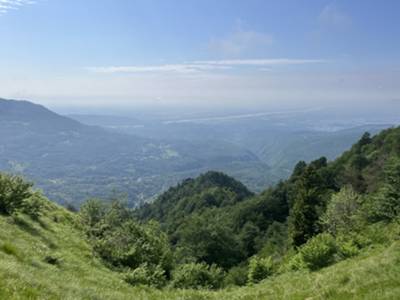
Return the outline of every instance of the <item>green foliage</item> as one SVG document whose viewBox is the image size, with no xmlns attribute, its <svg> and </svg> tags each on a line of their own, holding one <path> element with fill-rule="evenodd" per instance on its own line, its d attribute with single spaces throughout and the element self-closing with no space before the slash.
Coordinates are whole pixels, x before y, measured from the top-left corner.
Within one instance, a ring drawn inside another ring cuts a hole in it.
<svg viewBox="0 0 400 300">
<path fill-rule="evenodd" d="M 310 163 L 303 171 L 301 175 L 296 177 L 291 189 L 291 193 L 293 196 L 292 205 L 289 218 L 289 235 L 294 246 L 299 246 L 307 242 L 306 241 L 321 231 L 319 220 L 321 214 L 326 204 L 327 198 L 335 187 L 335 182 L 332 173 L 327 167 L 326 158 L 323 157 Z"/>
<path fill-rule="evenodd" d="M 10 215 L 15 213 L 19 210 L 23 208 L 26 200 L 32 196 L 32 190 L 31 192 L 32 183 L 24 181 L 21 177 L 0 173 L 0 213 L 6 214 Z"/>
<path fill-rule="evenodd" d="M 232 182 L 223 176 L 191 180 L 181 189 L 176 187 L 165 203 L 157 202 L 156 214 L 162 222 L 161 229 L 157 224 L 136 222 L 133 211 L 117 200 L 107 204 L 94 199 L 83 206 L 79 216 L 44 202 L 39 223 L 20 213 L 17 218 L 0 216 L 0 240 L 13 241 L 11 245 L 0 244 L 0 298 L 11 299 L 27 287 L 19 282 L 29 281 L 29 288 L 24 295 L 35 297 L 90 299 L 100 298 L 121 299 L 132 297 L 155 299 L 196 299 L 311 298 L 364 298 L 367 288 L 373 300 L 384 291 L 394 299 L 398 296 L 398 239 L 400 228 L 396 222 L 397 212 L 378 218 L 358 221 L 365 211 L 379 213 L 378 208 L 396 207 L 398 170 L 394 159 L 400 154 L 397 135 L 390 131 L 380 137 L 361 143 L 336 161 L 329 163 L 323 158 L 307 164 L 300 164 L 290 179 L 258 195 L 240 198 L 240 190 L 229 186 Z M 348 175 L 356 171 L 361 175 L 367 188 L 361 195 L 347 184 Z M 254 283 L 265 280 L 248 288 L 233 288 L 221 291 L 206 291 L 234 284 Z M 357 169 L 352 162 L 355 154 L 366 156 L 368 165 Z M 320 272 L 287 272 L 287 268 L 317 270 L 343 259 L 347 259 Z M 140 285 L 148 285 L 160 288 L 169 284 L 175 288 L 203 289 L 203 291 L 167 289 L 161 291 Z M 375 199 L 380 195 L 388 195 L 390 205 L 384 205 Z M 300 246 L 289 248 L 289 240 L 296 241 L 294 233 L 298 234 Z M 81 228 L 87 231 L 89 244 L 82 239 Z M 79 217 L 83 226 L 75 226 Z M 272 277 L 276 268 L 280 272 Z M 171 248 L 175 250 L 174 261 Z M 257 255 L 248 260 L 252 253 Z M 79 278 L 72 282 L 69 278 Z"/>
<path fill-rule="evenodd" d="M 84 202 L 80 208 L 79 214 L 82 222 L 86 227 L 88 229 L 94 228 L 103 220 L 106 213 L 106 206 L 101 200 L 97 199 L 90 199 L 85 202 Z"/>
<path fill-rule="evenodd" d="M 358 213 L 360 208 L 361 201 L 361 197 L 353 190 L 351 186 L 345 186 L 337 193 L 332 195 L 331 199 L 329 202 L 325 213 L 322 217 L 322 223 L 328 232 L 334 235 L 342 233 L 347 233 L 356 229 L 359 221 L 358 219 L 359 217 Z"/>
<path fill-rule="evenodd" d="M 217 264 L 226 270 L 237 265 L 258 252 L 263 246 L 265 233 L 274 221 L 285 222 L 288 213 L 287 190 L 287 184 L 281 183 L 275 188 L 271 188 L 255 198 L 240 184 L 228 176 L 213 172 L 209 172 L 195 179 L 189 179 L 172 188 L 162 195 L 153 203 L 140 208 L 134 213 L 143 221 L 153 218 L 161 223 L 162 228 L 168 233 L 172 246 L 177 250 L 176 255 L 179 262 L 205 262 L 209 264 Z"/>
<path fill-rule="evenodd" d="M 139 267 L 145 263 L 152 265 L 159 265 L 165 270 L 169 270 L 172 258 L 172 255 L 168 244 L 166 235 L 159 230 L 155 224 L 151 224 L 141 225 L 133 221 L 127 221 L 120 226 L 106 231 L 102 238 L 97 239 L 94 243 L 94 249 L 105 261 L 116 267 L 128 267 L 134 269 Z"/>
<path fill-rule="evenodd" d="M 191 214 L 207 207 L 217 207 L 231 205 L 241 201 L 246 198 L 252 196 L 252 193 L 241 183 L 231 177 L 219 172 L 213 172 L 211 171 L 201 175 L 195 179 L 187 179 L 176 186 L 172 187 L 155 200 L 153 203 L 144 205 L 137 213 L 142 220 L 155 219 L 161 223 L 172 222 L 176 219 L 181 220 L 182 216 L 180 215 L 182 211 L 187 214 Z"/>
<path fill-rule="evenodd" d="M 136 268 L 131 271 L 128 271 L 124 276 L 124 280 L 128 283 L 132 285 L 145 285 L 152 286 L 158 288 L 165 286 L 167 281 L 165 271 L 163 268 L 158 265 L 154 266 L 150 266 L 146 263 L 145 263 Z"/>
<path fill-rule="evenodd" d="M 115 200 L 109 204 L 97 199 L 91 199 L 82 205 L 79 216 L 84 228 L 90 239 L 96 253 L 103 259 L 105 263 L 121 270 L 127 270 L 125 277 L 126 281 L 132 284 L 145 284 L 157 286 L 161 286 L 161 279 L 168 275 L 172 267 L 172 252 L 166 234 L 161 230 L 156 222 L 150 222 L 146 224 L 140 224 L 133 219 L 131 211 L 121 201 Z M 158 285 L 155 281 L 160 280 Z"/>
<path fill-rule="evenodd" d="M 248 273 L 248 282 L 251 283 L 257 283 L 273 274 L 273 262 L 271 257 L 265 258 L 255 256 L 250 259 Z"/>
<path fill-rule="evenodd" d="M 223 221 L 219 222 L 208 217 L 212 215 L 212 211 L 209 214 L 195 215 L 190 218 L 187 218 L 180 228 L 178 232 L 179 241 L 177 245 L 182 248 L 185 248 L 187 254 L 199 262 L 205 262 L 210 265 L 215 264 L 224 268 L 229 268 L 237 264 L 243 259 L 243 255 L 241 251 L 241 246 L 237 238 L 230 227 L 223 223 Z"/>
<path fill-rule="evenodd" d="M 292 270 L 295 271 L 296 271 L 308 268 L 307 267 L 307 265 L 304 260 L 301 254 L 302 253 L 296 253 L 295 255 L 291 256 L 287 263 L 281 267 L 281 270 L 284 272 Z"/>
<path fill-rule="evenodd" d="M 335 256 L 337 252 L 337 247 L 336 242 L 332 235 L 326 233 L 322 233 L 309 240 L 304 246 L 302 246 L 299 252 L 302 259 L 305 265 L 311 270 L 317 270 L 321 268 L 329 265 L 334 262 Z"/>
<path fill-rule="evenodd" d="M 217 289 L 221 287 L 223 282 L 224 274 L 223 270 L 219 268 L 214 265 L 210 266 L 204 263 L 191 263 L 178 266 L 176 270 L 173 271 L 171 285 L 175 288 L 186 288 L 199 289 L 203 288 L 210 289 Z"/>
<path fill-rule="evenodd" d="M 273 222 L 269 227 L 262 239 L 258 242 L 263 246 L 258 252 L 260 256 L 265 257 L 271 256 L 275 260 L 281 260 L 288 250 L 289 246 L 287 227 L 286 223 Z"/>
<path fill-rule="evenodd" d="M 25 216 L 21 216 L 34 228 L 28 231 L 9 221 L 10 217 L 0 216 L 0 241 L 11 241 L 24 259 L 16 259 L 0 250 L 0 299 L 86 299 L 111 300 L 128 299 L 147 300 L 170 299 L 199 299 L 222 300 L 245 299 L 306 299 L 310 298 L 325 299 L 398 299 L 400 294 L 400 279 L 398 275 L 400 271 L 400 246 L 399 241 L 384 246 L 376 245 L 362 249 L 360 255 L 315 272 L 290 272 L 278 275 L 249 287 L 233 287 L 217 290 L 185 290 L 169 288 L 160 290 L 151 287 L 133 286 L 120 279 L 125 275 L 104 266 L 92 253 L 92 249 L 84 238 L 82 232 L 73 225 L 77 220 L 76 216 L 55 205 L 43 212 L 41 219 L 50 230 Z M 58 255 L 63 258 L 62 264 L 58 267 L 42 262 L 44 255 L 41 249 L 48 249 L 50 240 L 58 252 L 50 251 L 49 255 Z M 56 223 L 52 219 L 53 215 L 64 215 L 63 221 L 72 218 L 73 222 Z M 380 229 L 381 234 L 394 230 L 387 224 L 381 224 Z"/>
<path fill-rule="evenodd" d="M 397 218 L 400 214 L 400 158 L 396 158 L 389 161 L 385 169 L 384 176 L 385 180 L 382 186 L 375 195 L 370 197 L 367 206 L 367 211 L 369 218 L 373 221 L 391 221 Z"/>
<path fill-rule="evenodd" d="M 340 258 L 345 259 L 358 255 L 360 252 L 360 250 L 356 243 L 354 241 L 350 240 L 351 241 L 345 241 L 337 242 L 338 249 L 338 253 L 340 257 Z"/>
<path fill-rule="evenodd" d="M 37 221 L 43 212 L 44 206 L 45 201 L 46 201 L 42 194 L 38 192 L 33 192 L 29 198 L 26 198 L 22 205 L 21 209 L 21 213 L 22 212 L 28 215 L 34 219 Z"/>
<path fill-rule="evenodd" d="M 257 249 L 257 240 L 260 236 L 260 229 L 250 221 L 245 224 L 240 232 L 240 233 L 239 237 L 242 244 L 243 250 L 243 251 L 248 257 L 255 254 Z"/>
<path fill-rule="evenodd" d="M 244 264 L 237 266 L 231 268 L 227 273 L 224 280 L 224 286 L 243 286 L 247 284 L 248 278 L 247 273 L 248 275 L 248 265 Z"/>
</svg>

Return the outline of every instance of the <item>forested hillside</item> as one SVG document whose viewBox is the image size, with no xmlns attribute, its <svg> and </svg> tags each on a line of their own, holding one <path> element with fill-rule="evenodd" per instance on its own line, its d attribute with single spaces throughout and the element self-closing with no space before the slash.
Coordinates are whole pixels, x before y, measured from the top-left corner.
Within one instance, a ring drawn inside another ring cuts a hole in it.
<svg viewBox="0 0 400 300">
<path fill-rule="evenodd" d="M 213 173 L 208 173 L 194 180 L 189 180 L 171 189 L 158 198 L 154 203 L 143 206 L 137 213 L 139 219 L 144 221 L 155 219 L 169 235 L 171 245 L 185 254 L 184 259 L 188 256 L 194 261 L 218 265 L 229 271 L 232 277 L 248 273 L 248 260 L 256 255 L 261 258 L 269 258 L 282 267 L 293 249 L 300 249 L 303 245 L 318 239 L 326 239 L 331 242 L 336 239 L 339 244 L 345 240 L 345 245 L 335 245 L 335 247 L 354 247 L 353 251 L 359 251 L 356 241 L 347 240 L 349 234 L 368 227 L 370 223 L 389 221 L 396 219 L 400 205 L 400 192 L 398 182 L 400 174 L 400 128 L 386 130 L 373 138 L 367 133 L 348 151 L 335 161 L 329 162 L 323 157 L 308 164 L 301 162 L 297 164 L 290 178 L 258 195 L 253 195 L 235 192 L 236 181 L 232 181 L 223 188 L 205 188 L 201 190 L 196 189 L 205 178 L 218 175 Z M 229 278 L 237 283 L 245 283 L 247 278 Z"/>
<path fill-rule="evenodd" d="M 50 298 L 151 299 L 301 299 L 310 297 L 318 299 L 397 299 L 400 294 L 399 268 L 400 206 L 400 128 L 390 128 L 373 137 L 367 133 L 348 151 L 331 163 L 322 157 L 310 163 L 299 162 L 289 179 L 259 194 L 253 194 L 244 185 L 232 178 L 219 172 L 208 172 L 194 179 L 188 179 L 165 192 L 152 203 L 135 210 L 130 209 L 119 198 L 107 203 L 98 199 L 91 199 L 84 203 L 78 213 L 70 212 L 51 203 L 27 183 L 18 177 L 2 174 L 0 178 L 0 239 L 0 296 L 11 298 Z"/>
</svg>

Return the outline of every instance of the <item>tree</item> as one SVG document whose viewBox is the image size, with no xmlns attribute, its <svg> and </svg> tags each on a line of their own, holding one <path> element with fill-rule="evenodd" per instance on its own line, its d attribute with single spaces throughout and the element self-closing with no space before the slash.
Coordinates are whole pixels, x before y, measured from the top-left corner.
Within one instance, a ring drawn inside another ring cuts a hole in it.
<svg viewBox="0 0 400 300">
<path fill-rule="evenodd" d="M 201 262 L 205 262 L 210 265 L 215 264 L 227 269 L 238 263 L 243 257 L 240 245 L 234 233 L 227 224 L 221 223 L 208 217 L 208 213 L 203 215 L 196 215 L 186 219 L 180 228 L 178 233 L 179 239 L 178 246 L 187 250 L 185 251 L 197 261 Z"/>
<path fill-rule="evenodd" d="M 385 180 L 383 185 L 375 196 L 370 198 L 369 209 L 369 213 L 371 217 L 374 221 L 384 220 L 386 221 L 390 221 L 394 219 L 400 215 L 400 159 L 396 158 L 389 161 L 385 169 Z"/>
<path fill-rule="evenodd" d="M 260 235 L 260 231 L 258 227 L 254 225 L 251 221 L 248 221 L 243 227 L 240 234 L 240 240 L 242 244 L 243 250 L 247 257 L 254 255 L 256 252 L 256 240 Z"/>
<path fill-rule="evenodd" d="M 324 187 L 323 182 L 314 166 L 309 166 L 300 178 L 296 181 L 294 191 L 294 198 L 293 205 L 290 211 L 289 220 L 289 235 L 294 246 L 299 246 L 305 243 L 305 242 L 320 231 L 318 221 L 322 203 L 321 198 L 321 194 L 325 191 L 320 191 Z"/>
<path fill-rule="evenodd" d="M 362 147 L 371 143 L 372 141 L 371 136 L 369 132 L 365 132 L 360 139 L 357 144 L 360 147 Z"/>
<path fill-rule="evenodd" d="M 356 218 L 356 214 L 359 209 L 361 200 L 359 195 L 353 190 L 351 186 L 345 186 L 337 193 L 333 195 L 328 205 L 325 213 L 322 217 L 322 222 L 325 227 L 328 231 L 334 235 L 341 233 L 346 233 L 350 231 L 355 227 L 357 222 Z"/>
<path fill-rule="evenodd" d="M 12 175 L 4 174 L 0 173 L 0 213 L 11 215 L 24 207 L 24 202 L 33 195 L 32 188 L 33 184 L 29 182 L 24 181 L 21 177 Z"/>
<path fill-rule="evenodd" d="M 85 228 L 86 232 L 89 236 L 96 236 L 100 234 L 100 223 L 103 221 L 107 211 L 107 208 L 105 203 L 98 199 L 93 198 L 88 200 L 81 205 L 79 213 L 80 218 L 82 223 Z"/>
</svg>

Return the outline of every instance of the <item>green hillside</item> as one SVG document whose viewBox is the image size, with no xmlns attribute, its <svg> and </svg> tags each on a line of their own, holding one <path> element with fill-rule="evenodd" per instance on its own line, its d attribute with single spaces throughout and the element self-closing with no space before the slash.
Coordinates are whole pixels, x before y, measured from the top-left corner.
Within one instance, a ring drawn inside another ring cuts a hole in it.
<svg viewBox="0 0 400 300">
<path fill-rule="evenodd" d="M 299 162 L 288 180 L 256 196 L 235 179 L 218 172 L 208 172 L 195 179 L 189 179 L 170 189 L 149 205 L 137 210 L 128 209 L 118 198 L 107 203 L 97 199 L 88 200 L 78 213 L 71 212 L 49 201 L 19 177 L 0 174 L 0 299 L 309 299 L 399 299 L 400 292 L 400 128 L 391 128 L 371 138 L 367 133 L 347 152 L 333 162 L 320 158 L 308 164 Z"/>
<path fill-rule="evenodd" d="M 0 299 L 7 299 L 304 299 L 308 298 L 321 299 L 397 299 L 400 294 L 400 242 L 388 240 L 365 251 L 356 257 L 339 263 L 318 272 L 299 271 L 282 274 L 249 287 L 232 288 L 220 291 L 166 290 L 158 290 L 146 287 L 133 287 L 123 281 L 120 275 L 106 268 L 101 261 L 93 257 L 91 247 L 85 240 L 80 230 L 76 228 L 77 221 L 75 215 L 55 205 L 48 203 L 45 214 L 40 223 L 33 221 L 28 216 L 21 216 L 16 220 L 10 217 L 0 216 Z M 50 263 L 52 258 L 57 259 L 58 263 Z"/>
</svg>

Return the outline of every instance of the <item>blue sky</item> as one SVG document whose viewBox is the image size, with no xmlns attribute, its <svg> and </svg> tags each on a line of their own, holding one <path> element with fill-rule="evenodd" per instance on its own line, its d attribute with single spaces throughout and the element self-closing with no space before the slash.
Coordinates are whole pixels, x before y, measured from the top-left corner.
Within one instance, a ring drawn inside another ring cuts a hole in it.
<svg viewBox="0 0 400 300">
<path fill-rule="evenodd" d="M 192 105 L 253 106 L 284 104 L 290 106 L 321 105 L 342 102 L 374 101 L 384 103 L 400 99 L 400 0 L 368 0 L 336 1 L 310 0 L 296 1 L 240 0 L 142 0 L 0 0 L 0 97 L 30 99 L 53 107 L 69 105 L 80 106 Z"/>
</svg>

